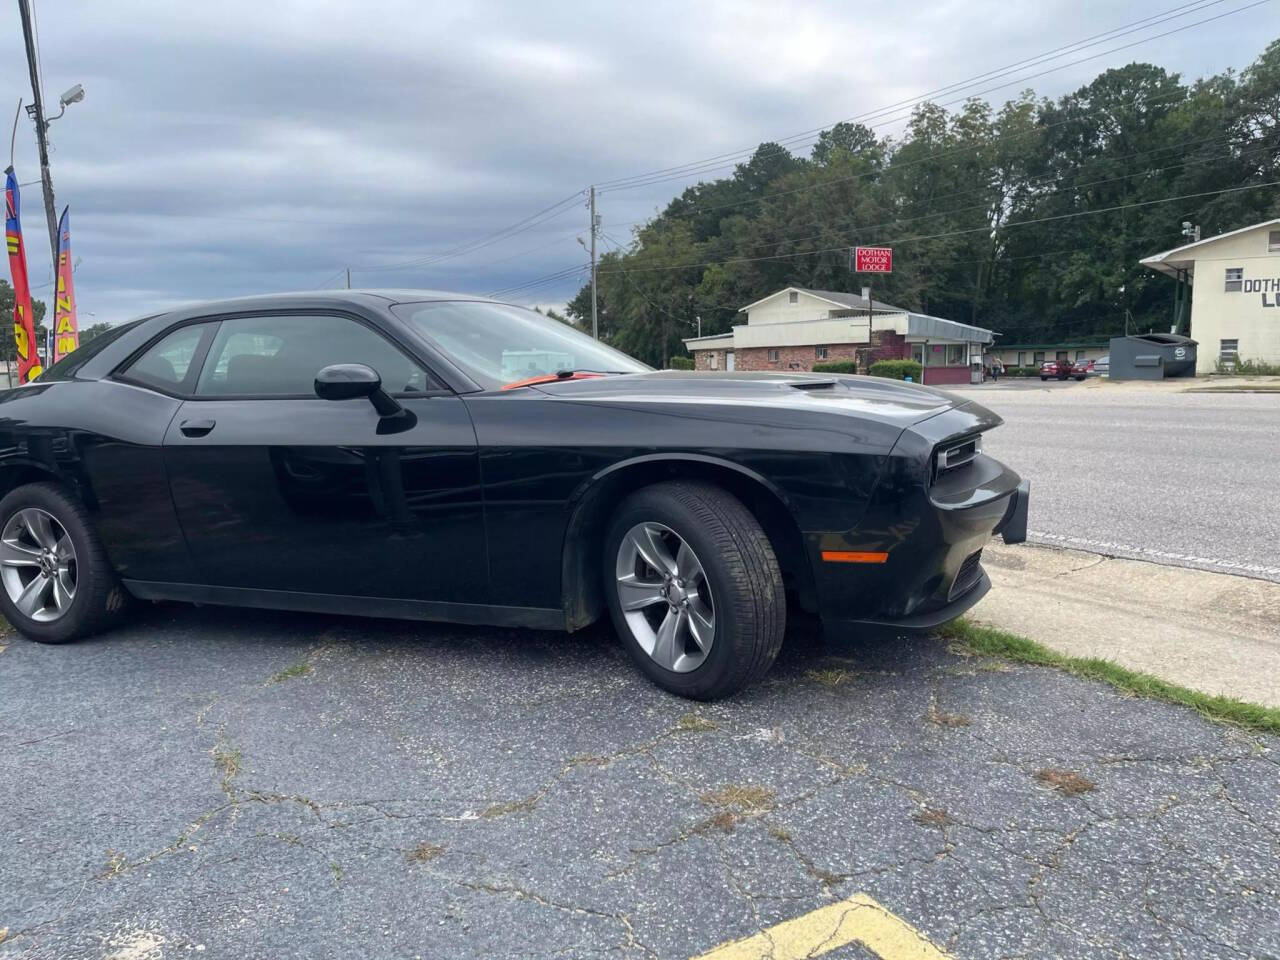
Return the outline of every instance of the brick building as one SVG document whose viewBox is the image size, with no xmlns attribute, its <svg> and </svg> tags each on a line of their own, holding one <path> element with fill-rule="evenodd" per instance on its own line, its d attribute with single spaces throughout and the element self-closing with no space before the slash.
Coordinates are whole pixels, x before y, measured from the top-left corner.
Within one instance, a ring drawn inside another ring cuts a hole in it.
<svg viewBox="0 0 1280 960">
<path fill-rule="evenodd" d="M 925 384 L 958 384 L 981 378 L 981 357 L 995 337 L 990 330 L 912 312 L 875 300 L 871 306 L 858 294 L 789 287 L 739 309 L 747 318 L 728 333 L 684 340 L 698 370 L 811 370 L 815 363 L 853 358 L 862 372 L 879 359 L 915 359 L 923 364 Z"/>
</svg>

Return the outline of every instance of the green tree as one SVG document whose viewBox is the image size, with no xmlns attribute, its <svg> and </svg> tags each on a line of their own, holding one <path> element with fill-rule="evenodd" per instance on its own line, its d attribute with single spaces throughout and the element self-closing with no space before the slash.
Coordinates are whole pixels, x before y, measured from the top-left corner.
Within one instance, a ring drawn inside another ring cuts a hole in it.
<svg viewBox="0 0 1280 960">
<path fill-rule="evenodd" d="M 866 278 L 850 272 L 849 249 L 858 243 L 894 246 L 894 272 L 871 283 L 877 300 L 999 330 L 1006 342 L 1104 336 L 1122 331 L 1128 314 L 1142 327 L 1168 326 L 1173 282 L 1138 265 L 1141 257 L 1182 243 L 1180 223 L 1191 220 L 1208 236 L 1280 215 L 1280 190 L 1243 188 L 1280 181 L 1280 41 L 1275 41 L 1238 77 L 1230 71 L 1188 83 L 1157 65 L 1139 62 L 1104 71 L 1087 84 L 1052 101 L 1027 90 L 997 107 L 975 98 L 950 111 L 930 102 L 917 107 L 900 137 L 879 140 L 866 126 L 842 123 L 820 133 L 807 159 L 766 142 L 727 176 L 691 185 L 635 233 L 629 246 L 605 254 L 598 274 L 601 337 L 655 365 L 676 352 L 700 315 L 704 335 L 731 330 L 740 307 L 788 285 L 857 291 Z M 569 304 L 569 317 L 589 327 L 589 290 L 585 286 Z"/>
<path fill-rule="evenodd" d="M 876 137 L 871 129 L 862 124 L 843 122 L 837 124 L 828 130 L 822 130 L 811 152 L 811 159 L 815 164 L 826 165 L 842 154 L 846 156 L 861 156 L 879 167 L 883 162 L 886 148 Z"/>
<path fill-rule="evenodd" d="M 79 338 L 80 343 L 83 344 L 106 332 L 112 328 L 110 324 L 103 322 L 99 322 L 86 327 L 82 327 L 80 331 Z"/>
<path fill-rule="evenodd" d="M 0 362 L 16 359 L 16 355 L 12 320 L 15 306 L 14 290 L 8 281 L 0 279 Z M 43 322 L 46 312 L 46 305 L 43 301 L 32 298 L 32 306 L 37 344 L 44 344 L 48 331 Z"/>
</svg>

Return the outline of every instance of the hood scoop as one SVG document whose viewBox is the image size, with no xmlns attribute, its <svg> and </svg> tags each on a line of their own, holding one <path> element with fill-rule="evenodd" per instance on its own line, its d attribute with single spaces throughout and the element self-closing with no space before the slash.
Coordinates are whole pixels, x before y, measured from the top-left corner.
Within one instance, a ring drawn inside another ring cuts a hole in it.
<svg viewBox="0 0 1280 960">
<path fill-rule="evenodd" d="M 790 380 L 786 381 L 787 385 L 800 390 L 808 390 L 831 389 L 837 386 L 838 381 L 833 378 L 819 379 Z"/>
</svg>

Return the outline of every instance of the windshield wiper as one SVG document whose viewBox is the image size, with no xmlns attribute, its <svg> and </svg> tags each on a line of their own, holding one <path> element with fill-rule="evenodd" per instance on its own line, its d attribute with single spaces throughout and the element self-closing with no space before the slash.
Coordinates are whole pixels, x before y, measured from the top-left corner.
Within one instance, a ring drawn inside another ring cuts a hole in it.
<svg viewBox="0 0 1280 960">
<path fill-rule="evenodd" d="M 599 378 L 608 375 L 622 375 L 626 371 L 606 370 L 572 369 L 564 369 L 553 373 L 539 374 L 520 380 L 509 383 L 501 387 L 502 391 L 526 386 L 570 380 L 589 379 Z"/>
</svg>

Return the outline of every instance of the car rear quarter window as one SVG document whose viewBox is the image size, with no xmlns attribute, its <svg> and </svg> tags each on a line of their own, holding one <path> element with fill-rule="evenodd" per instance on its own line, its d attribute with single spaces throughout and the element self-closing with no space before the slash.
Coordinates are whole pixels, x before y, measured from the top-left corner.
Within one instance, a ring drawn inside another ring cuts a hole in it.
<svg viewBox="0 0 1280 960">
<path fill-rule="evenodd" d="M 288 314 L 223 319 L 197 382 L 195 394 L 204 397 L 314 397 L 314 378 L 323 367 L 340 363 L 363 363 L 377 371 L 387 392 L 397 394 L 424 392 L 439 389 L 439 384 L 415 361 L 379 333 L 350 318 L 336 315 L 306 315 Z"/>
<path fill-rule="evenodd" d="M 71 380 L 86 363 L 121 336 L 138 325 L 142 320 L 135 320 L 114 327 L 90 339 L 84 341 L 76 350 L 45 370 L 38 379 L 43 382 Z"/>
</svg>

